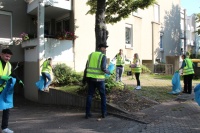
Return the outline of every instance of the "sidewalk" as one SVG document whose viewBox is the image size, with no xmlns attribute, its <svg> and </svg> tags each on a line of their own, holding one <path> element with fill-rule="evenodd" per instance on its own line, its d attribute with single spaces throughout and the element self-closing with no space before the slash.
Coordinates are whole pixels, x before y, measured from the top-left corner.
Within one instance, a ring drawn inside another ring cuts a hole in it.
<svg viewBox="0 0 200 133">
<path fill-rule="evenodd" d="M 200 108 L 194 100 L 193 102 L 194 95 L 184 94 L 177 97 L 178 100 L 157 105 L 139 112 L 135 113 L 140 121 L 145 121 L 147 124 L 142 123 L 137 121 L 129 120 L 111 115 L 109 115 L 104 119 L 100 119 L 100 113 L 94 113 L 92 118 L 88 119 L 84 119 L 84 110 L 61 106 L 45 105 L 40 104 L 28 101 L 23 98 L 19 96 L 15 96 L 15 106 L 10 112 L 9 128 L 13 129 L 17 133 L 199 133 L 200 131 L 199 125 L 200 121 Z M 141 84 L 151 86 L 160 85 L 170 87 L 172 82 L 166 80 L 158 79 L 151 79 L 145 78 L 141 80 Z M 124 79 L 123 81 L 130 85 L 135 85 L 135 80 Z M 194 84 L 194 85 L 198 83 L 198 81 L 194 82 Z"/>
</svg>

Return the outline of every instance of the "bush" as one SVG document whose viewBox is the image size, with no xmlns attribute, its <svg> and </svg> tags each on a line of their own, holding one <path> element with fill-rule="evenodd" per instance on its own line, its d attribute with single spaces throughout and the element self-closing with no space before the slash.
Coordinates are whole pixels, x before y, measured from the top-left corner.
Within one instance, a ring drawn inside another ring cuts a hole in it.
<svg viewBox="0 0 200 133">
<path fill-rule="evenodd" d="M 151 71 L 147 66 L 143 65 L 141 65 L 142 71 L 142 73 L 151 73 Z"/>
<path fill-rule="evenodd" d="M 59 85 L 59 86 L 66 85 L 80 85 L 82 80 L 83 74 L 81 73 L 77 73 L 70 68 L 70 67 L 63 63 L 64 64 L 57 64 L 53 70 L 54 78 L 53 83 L 55 83 Z"/>
<path fill-rule="evenodd" d="M 115 77 L 116 76 L 112 75 L 108 78 L 106 78 L 105 83 L 107 93 L 109 93 L 112 89 L 116 89 L 123 90 L 124 88 L 124 87 L 123 83 L 119 82 L 117 82 L 115 81 Z"/>
<path fill-rule="evenodd" d="M 124 89 L 124 87 L 123 83 L 119 82 L 116 82 L 115 79 L 115 74 L 112 75 L 108 78 L 105 79 L 105 82 L 106 94 L 109 94 L 113 89 L 122 90 Z M 86 85 L 79 88 L 77 92 L 79 95 L 86 96 L 87 94 L 88 88 L 87 83 Z M 99 92 L 97 88 L 95 91 L 94 98 L 99 100 L 100 99 L 100 95 L 98 94 Z"/>
</svg>

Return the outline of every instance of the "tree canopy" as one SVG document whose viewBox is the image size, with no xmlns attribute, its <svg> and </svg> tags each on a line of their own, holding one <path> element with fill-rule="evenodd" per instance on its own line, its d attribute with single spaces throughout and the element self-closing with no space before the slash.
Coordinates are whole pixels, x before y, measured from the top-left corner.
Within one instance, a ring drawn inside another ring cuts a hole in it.
<svg viewBox="0 0 200 133">
<path fill-rule="evenodd" d="M 155 0 L 106 0 L 105 11 L 105 22 L 108 23 L 112 23 L 110 24 L 116 23 L 120 21 L 124 18 L 128 18 L 131 13 L 135 11 L 137 11 L 138 8 L 142 9 L 146 8 L 151 5 L 155 3 Z M 97 10 L 97 1 L 99 0 L 88 0 L 87 5 L 91 6 L 90 7 L 90 10 L 86 13 L 89 14 L 95 14 Z"/>
</svg>

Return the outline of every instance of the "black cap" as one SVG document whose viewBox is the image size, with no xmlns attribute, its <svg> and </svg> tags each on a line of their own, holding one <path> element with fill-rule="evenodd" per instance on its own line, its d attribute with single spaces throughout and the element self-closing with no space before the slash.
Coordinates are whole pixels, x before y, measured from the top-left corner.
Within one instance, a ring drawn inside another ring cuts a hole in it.
<svg viewBox="0 0 200 133">
<path fill-rule="evenodd" d="M 98 48 L 104 47 L 107 48 L 109 46 L 105 43 L 102 43 L 98 45 Z"/>
<path fill-rule="evenodd" d="M 7 49 L 3 49 L 2 52 L 4 54 L 8 54 L 13 55 L 12 51 L 11 50 L 6 48 Z"/>
</svg>

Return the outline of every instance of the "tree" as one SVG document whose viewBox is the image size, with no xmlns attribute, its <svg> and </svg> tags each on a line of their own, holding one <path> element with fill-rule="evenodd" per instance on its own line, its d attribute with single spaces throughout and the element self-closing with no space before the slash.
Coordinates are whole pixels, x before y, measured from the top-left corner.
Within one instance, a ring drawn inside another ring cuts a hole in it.
<svg viewBox="0 0 200 133">
<path fill-rule="evenodd" d="M 200 13 L 196 14 L 196 21 L 198 25 L 197 27 L 197 31 L 196 31 L 199 36 L 200 34 Z"/>
<path fill-rule="evenodd" d="M 135 11 L 139 8 L 142 9 L 146 8 L 151 5 L 155 3 L 155 0 L 88 0 L 87 5 L 88 5 L 90 6 L 90 10 L 86 13 L 89 14 L 93 14 L 97 15 L 95 17 L 96 21 L 95 22 L 95 27 L 96 45 L 96 49 L 97 51 L 97 46 L 101 43 L 107 43 L 108 33 L 106 26 L 108 23 L 112 24 L 116 23 L 120 21 L 124 18 L 128 18 L 131 13 Z"/>
</svg>

